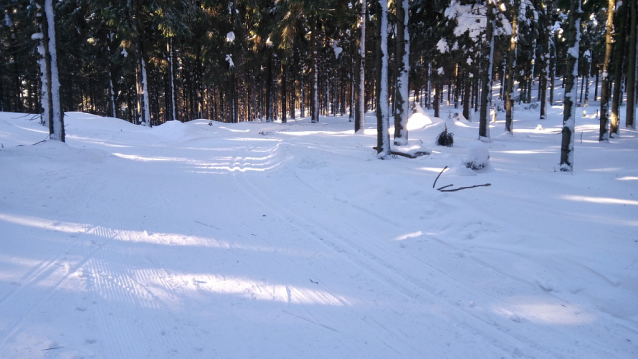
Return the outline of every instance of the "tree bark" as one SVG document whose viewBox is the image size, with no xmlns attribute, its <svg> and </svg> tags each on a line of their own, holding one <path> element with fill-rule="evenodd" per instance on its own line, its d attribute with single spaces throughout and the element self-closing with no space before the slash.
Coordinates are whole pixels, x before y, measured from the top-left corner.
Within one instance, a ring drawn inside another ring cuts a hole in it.
<svg viewBox="0 0 638 359">
<path fill-rule="evenodd" d="M 359 51 L 359 58 L 358 89 L 358 94 L 355 118 L 355 133 L 362 133 L 365 128 L 365 77 L 366 37 L 367 7 L 367 0 L 361 0 L 361 33 Z"/>
<path fill-rule="evenodd" d="M 610 136 L 613 137 L 619 133 L 619 124 L 620 120 L 619 116 L 623 93 L 622 90 L 623 65 L 626 52 L 625 46 L 626 40 L 625 32 L 628 25 L 627 9 L 627 1 L 623 1 L 618 13 L 619 30 L 618 34 L 615 60 L 614 67 L 612 106 L 610 121 Z"/>
<path fill-rule="evenodd" d="M 603 64 L 601 92 L 601 98 L 600 102 L 601 106 L 600 113 L 599 141 L 609 141 L 609 135 L 608 128 L 609 122 L 609 101 L 610 97 L 609 90 L 609 66 L 611 61 L 611 57 L 613 42 L 612 36 L 613 30 L 613 23 L 615 7 L 615 0 L 609 0 L 608 3 L 606 28 L 605 33 L 605 56 Z"/>
<path fill-rule="evenodd" d="M 638 5 L 635 0 L 630 2 L 631 7 L 630 12 L 630 32 L 629 36 L 628 59 L 627 86 L 627 97 L 626 120 L 626 128 L 634 128 L 636 101 L 636 74 L 637 60 L 636 56 L 637 52 L 637 23 L 638 11 L 637 9 Z"/>
<path fill-rule="evenodd" d="M 390 154 L 390 140 L 388 131 L 389 127 L 388 84 L 388 46 L 387 42 L 388 28 L 387 19 L 388 5 L 386 0 L 379 0 L 380 12 L 378 22 L 378 36 L 380 39 L 377 51 L 377 91 L 376 95 L 377 101 L 377 154 L 378 158 L 383 159 Z"/>
<path fill-rule="evenodd" d="M 281 98 L 282 118 L 282 123 L 287 123 L 287 87 L 286 66 L 284 62 L 285 61 L 281 61 L 281 84 L 282 82 L 281 91 Z"/>
<path fill-rule="evenodd" d="M 491 86 L 493 62 L 494 46 L 494 4 L 490 1 L 488 1 L 487 8 L 487 19 L 485 43 L 483 54 L 490 54 L 484 61 L 482 77 L 482 82 L 481 105 L 480 112 L 479 139 L 486 140 L 490 138 L 489 130 L 488 117 L 491 107 Z"/>
<path fill-rule="evenodd" d="M 42 106 L 44 110 L 42 118 L 48 127 L 50 139 L 65 142 L 64 115 L 61 104 L 60 91 L 60 86 L 58 74 L 55 16 L 52 0 L 45 0 L 40 3 L 40 12 L 43 8 L 45 13 L 40 15 L 40 28 L 42 32 L 42 47 L 39 52 L 43 57 L 40 61 L 42 76 Z"/>
<path fill-rule="evenodd" d="M 315 123 L 319 122 L 319 92 L 318 63 L 318 35 L 317 33 L 319 29 L 318 22 L 318 18 L 312 18 L 311 21 L 312 27 L 311 31 L 312 55 L 312 73 L 311 96 L 311 122 Z"/>
<path fill-rule="evenodd" d="M 561 146 L 560 171 L 573 172 L 574 158 L 574 137 L 576 114 L 576 105 L 575 103 L 577 86 L 575 82 L 578 72 L 580 29 L 581 5 L 581 0 L 571 0 L 570 5 L 568 30 L 567 35 L 567 46 L 569 46 L 567 53 L 567 61 L 565 75 L 565 96 L 563 116 L 562 142 Z"/>
<path fill-rule="evenodd" d="M 266 122 L 272 122 L 273 120 L 272 92 L 272 52 L 269 52 L 267 63 L 267 67 L 266 82 L 265 86 L 266 86 L 265 92 L 266 118 Z"/>
<path fill-rule="evenodd" d="M 396 39 L 397 55 L 395 60 L 398 66 L 396 76 L 396 97 L 395 101 L 396 111 L 394 111 L 394 141 L 395 145 L 407 145 L 408 141 L 408 135 L 407 124 L 409 113 L 409 78 L 410 66 L 409 62 L 410 50 L 408 23 L 409 5 L 407 0 L 395 1 L 397 19 L 396 34 Z"/>
<path fill-rule="evenodd" d="M 512 98 L 513 92 L 514 76 L 516 56 L 518 37 L 518 14 L 520 6 L 520 0 L 514 0 L 514 3 L 512 11 L 512 32 L 506 68 L 505 105 L 506 117 L 505 126 L 506 132 L 513 133 L 513 102 Z"/>
</svg>

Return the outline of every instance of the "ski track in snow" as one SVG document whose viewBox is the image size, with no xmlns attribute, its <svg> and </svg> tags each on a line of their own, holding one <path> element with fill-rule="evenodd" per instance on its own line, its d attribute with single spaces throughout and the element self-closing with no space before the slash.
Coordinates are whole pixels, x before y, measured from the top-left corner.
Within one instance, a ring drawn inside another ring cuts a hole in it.
<svg viewBox="0 0 638 359">
<path fill-rule="evenodd" d="M 381 259 L 390 255 L 387 249 L 371 244 L 364 248 L 356 243 L 366 243 L 365 238 L 374 238 L 373 233 L 366 233 L 366 228 L 355 228 L 359 233 L 349 233 L 348 239 L 330 228 L 342 230 L 346 228 L 352 229 L 351 225 L 340 223 L 346 215 L 318 219 L 310 215 L 302 215 L 308 208 L 295 208 L 289 203 L 280 203 L 287 198 L 281 193 L 268 195 L 246 176 L 236 176 L 246 191 L 268 208 L 272 209 L 278 216 L 305 233 L 310 238 L 320 241 L 329 248 L 389 287 L 423 306 L 431 306 L 440 298 L 447 299 L 446 320 L 452 318 L 462 330 L 478 336 L 512 354 L 518 353 L 520 345 L 526 347 L 525 353 L 533 350 L 535 356 L 549 355 L 559 358 L 565 354 L 541 343 L 557 334 L 550 330 L 542 340 L 532 340 L 508 328 L 507 320 L 499 320 L 472 309 L 476 304 L 470 299 L 488 296 L 491 301 L 502 303 L 502 313 L 512 322 L 518 323 L 522 320 L 516 312 L 520 311 L 517 305 L 501 299 L 508 296 L 527 297 L 531 298 L 542 294 L 538 286 L 500 272 L 493 266 L 472 257 L 466 258 L 460 250 L 432 236 L 419 234 L 423 237 L 418 253 L 410 253 L 411 260 L 393 258 L 393 263 L 403 263 L 400 269 Z M 558 322 L 562 319 L 574 317 L 576 309 L 563 299 L 545 296 L 545 302 L 538 305 L 552 308 L 552 312 L 546 315 L 527 312 L 527 319 Z M 366 217 L 358 223 L 374 223 L 376 216 L 358 206 L 345 205 Z M 427 270 L 430 283 L 425 283 L 409 274 L 418 267 L 422 270 Z M 452 285 L 458 293 L 451 295 L 437 289 L 436 284 L 446 282 L 446 291 L 450 291 Z M 488 288 L 478 293 L 474 290 L 468 290 L 474 283 L 485 283 Z M 311 213 L 328 213 L 326 209 L 338 207 L 341 203 L 328 203 L 323 210 L 316 210 Z M 496 331 L 507 332 L 512 339 L 504 342 Z M 609 352 L 591 347 L 600 357 L 609 356 Z M 385 221 L 396 228 L 400 225 Z M 570 339 L 577 342 L 579 337 L 575 336 Z M 261 188 L 276 188 L 270 185 Z M 321 224 L 330 222 L 330 227 Z M 446 273 L 455 273 L 454 278 Z M 604 327 L 596 331 L 607 331 Z M 411 355 L 415 355 L 420 351 L 416 350 Z M 458 298 L 466 299 L 464 303 Z"/>
<path fill-rule="evenodd" d="M 574 291 L 553 279 L 536 274 L 554 259 L 520 249 L 543 236 L 524 223 L 508 224 L 505 217 L 478 213 L 490 192 L 482 189 L 446 195 L 429 188 L 434 175 L 423 175 L 417 168 L 440 168 L 440 162 L 453 160 L 460 149 L 452 148 L 435 164 L 431 158 L 367 162 L 369 137 L 344 135 L 344 125 L 217 124 L 167 124 L 153 130 L 130 126 L 119 130 L 120 122 L 85 123 L 76 119 L 69 137 L 71 148 L 51 146 L 50 153 L 34 147 L 16 151 L 25 166 L 17 174 L 33 187 L 46 178 L 53 188 L 36 194 L 11 182 L 8 187 L 9 204 L 0 203 L 0 225 L 15 237 L 49 245 L 31 252 L 7 247 L 26 263 L 19 265 L 0 255 L 0 266 L 8 271 L 0 277 L 0 358 L 63 357 L 145 358 L 196 357 L 274 357 L 485 358 L 508 357 L 547 358 L 628 358 L 637 351 L 638 331 L 632 318 L 622 318 L 596 305 L 588 306 L 578 292 L 588 284 L 573 284 Z M 550 273 L 576 269 L 599 288 L 631 288 L 631 279 L 574 255 L 564 257 Z M 455 176 L 458 171 L 439 180 L 476 183 L 486 178 L 507 191 L 498 173 L 473 177 Z M 532 196 L 519 198 L 521 206 L 558 215 L 564 214 Z M 491 144 L 506 154 L 511 139 Z M 519 142 L 541 143 L 542 136 L 520 137 Z M 99 149 L 113 155 L 73 150 L 85 146 Z M 72 156 L 79 164 L 57 161 L 55 155 Z M 14 132 L 25 129 L 9 121 Z M 461 147 L 465 137 L 456 136 Z M 509 236 L 516 238 L 499 246 Z"/>
</svg>

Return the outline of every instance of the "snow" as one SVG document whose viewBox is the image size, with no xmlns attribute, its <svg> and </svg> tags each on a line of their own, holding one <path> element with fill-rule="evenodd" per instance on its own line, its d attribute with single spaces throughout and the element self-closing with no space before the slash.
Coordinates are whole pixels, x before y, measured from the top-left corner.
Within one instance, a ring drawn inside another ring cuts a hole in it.
<svg viewBox="0 0 638 359">
<path fill-rule="evenodd" d="M 226 42 L 231 43 L 233 43 L 235 40 L 235 35 L 233 31 L 231 31 L 227 33 L 226 38 Z"/>
<path fill-rule="evenodd" d="M 233 68 L 234 67 L 234 63 L 232 58 L 232 54 L 226 54 L 225 60 L 228 62 L 229 66 L 229 68 Z"/>
<path fill-rule="evenodd" d="M 487 146 L 483 141 L 476 140 L 469 143 L 467 147 L 467 153 L 462 162 L 469 168 L 476 169 L 482 169 L 486 167 L 489 163 L 489 157 L 490 159 L 489 151 Z"/>
<path fill-rule="evenodd" d="M 184 123 L 173 121 L 151 128 L 116 119 L 69 112 L 66 119 L 66 143 L 43 141 L 49 133 L 32 115 L 0 113 L 0 194 L 0 358 L 249 358 L 624 358 L 638 358 L 638 168 L 634 159 L 638 149 L 638 133 L 631 128 L 609 143 L 598 143 L 598 118 L 578 113 L 575 172 L 568 174 L 558 171 L 562 107 L 549 107 L 547 120 L 538 120 L 538 110 L 518 110 L 514 135 L 502 133 L 504 112 L 492 126 L 488 171 L 470 171 L 461 162 L 476 142 L 478 123 L 435 118 L 430 110 L 419 109 L 409 120 L 410 146 L 427 146 L 433 154 L 415 159 L 400 157 L 380 161 L 375 158 L 376 124 L 374 113 L 369 112 L 364 133 L 355 135 L 347 117 L 325 117 L 313 125 L 307 117 L 291 123 L 222 123 L 200 120 Z M 444 166 L 451 167 L 438 178 L 436 188 L 452 184 L 454 188 L 488 183 L 492 186 L 442 193 L 431 187 Z M 433 141 L 446 123 L 455 140 L 453 147 L 436 146 Z M 443 106 L 442 114 L 455 109 Z"/>
<path fill-rule="evenodd" d="M 442 38 L 442 39 L 439 40 L 436 46 L 438 50 L 441 54 L 448 52 L 449 48 L 446 40 Z"/>
</svg>

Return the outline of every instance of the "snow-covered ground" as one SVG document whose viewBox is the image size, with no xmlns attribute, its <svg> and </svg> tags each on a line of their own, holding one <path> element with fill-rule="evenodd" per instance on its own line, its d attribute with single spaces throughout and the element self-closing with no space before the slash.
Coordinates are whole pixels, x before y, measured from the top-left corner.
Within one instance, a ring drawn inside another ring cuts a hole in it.
<svg viewBox="0 0 638 359">
<path fill-rule="evenodd" d="M 46 130 L 28 115 L 0 113 L 0 354 L 2 358 L 606 358 L 638 358 L 638 133 L 621 128 L 621 138 L 599 144 L 594 106 L 578 111 L 574 174 L 558 172 L 561 107 L 553 107 L 548 120 L 538 120 L 538 110 L 517 110 L 514 135 L 503 134 L 504 114 L 492 125 L 489 167 L 473 173 L 461 163 L 478 134 L 477 122 L 445 120 L 456 141 L 451 149 L 433 144 L 444 123 L 425 110 L 410 119 L 410 145 L 430 149 L 433 154 L 415 159 L 400 157 L 376 160 L 375 118 L 369 113 L 365 134 L 355 135 L 347 118 L 323 117 L 317 125 L 305 119 L 283 123 L 224 124 L 202 120 L 186 123 L 172 122 L 150 129 L 119 120 L 69 112 L 66 119 L 67 144 L 46 140 Z M 451 168 L 439 177 L 436 187 L 490 185 L 453 192 L 438 192 L 432 185 L 445 165 Z"/>
</svg>

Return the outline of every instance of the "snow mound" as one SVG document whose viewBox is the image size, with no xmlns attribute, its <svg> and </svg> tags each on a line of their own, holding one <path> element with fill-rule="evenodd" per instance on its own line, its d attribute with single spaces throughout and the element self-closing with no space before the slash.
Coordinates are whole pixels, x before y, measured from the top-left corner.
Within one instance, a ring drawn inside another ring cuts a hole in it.
<svg viewBox="0 0 638 359">
<path fill-rule="evenodd" d="M 488 149 L 486 144 L 478 140 L 474 140 L 468 144 L 468 151 L 466 156 L 463 161 L 467 168 L 474 170 L 480 170 L 486 168 L 490 157 Z"/>
<path fill-rule="evenodd" d="M 408 131 L 411 131 L 421 129 L 428 125 L 432 124 L 432 120 L 424 113 L 422 109 L 414 113 L 410 116 L 408 120 L 407 127 Z"/>
</svg>

